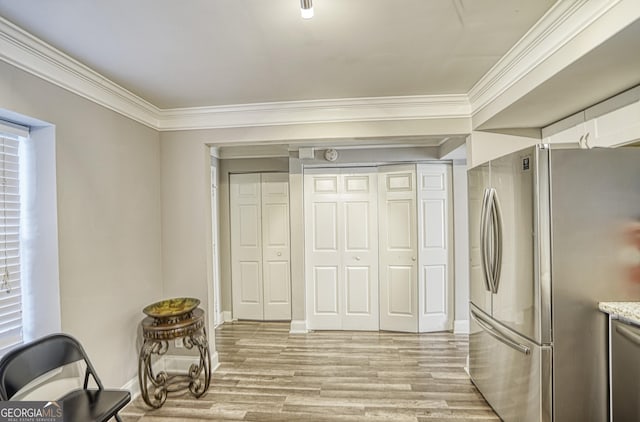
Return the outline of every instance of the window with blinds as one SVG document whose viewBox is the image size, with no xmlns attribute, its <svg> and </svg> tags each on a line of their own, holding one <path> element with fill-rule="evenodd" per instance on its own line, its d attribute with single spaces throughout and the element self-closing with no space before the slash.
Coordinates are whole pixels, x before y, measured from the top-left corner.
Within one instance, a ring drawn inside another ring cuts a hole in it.
<svg viewBox="0 0 640 422">
<path fill-rule="evenodd" d="M 18 140 L 0 136 L 0 355 L 5 350 L 22 342 L 22 296 L 20 262 L 20 205 Z"/>
</svg>

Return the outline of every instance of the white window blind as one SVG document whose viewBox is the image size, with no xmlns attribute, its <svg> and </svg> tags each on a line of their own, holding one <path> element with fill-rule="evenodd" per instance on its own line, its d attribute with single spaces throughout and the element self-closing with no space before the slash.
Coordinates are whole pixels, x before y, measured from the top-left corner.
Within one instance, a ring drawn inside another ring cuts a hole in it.
<svg viewBox="0 0 640 422">
<path fill-rule="evenodd" d="M 5 137 L 0 135 L 0 355 L 5 350 L 22 342 L 22 296 L 20 262 L 20 209 L 18 140 Z"/>
</svg>

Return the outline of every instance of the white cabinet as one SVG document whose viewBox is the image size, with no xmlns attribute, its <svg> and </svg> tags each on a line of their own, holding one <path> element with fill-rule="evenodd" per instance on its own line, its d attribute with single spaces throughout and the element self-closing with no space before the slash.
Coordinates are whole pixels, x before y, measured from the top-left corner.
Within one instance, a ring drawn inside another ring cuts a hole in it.
<svg viewBox="0 0 640 422">
<path fill-rule="evenodd" d="M 555 144 L 564 144 L 569 146 L 582 147 L 585 141 L 585 137 L 589 138 L 590 134 L 584 122 L 577 125 L 564 130 L 546 138 L 545 137 L 544 143 Z"/>
<path fill-rule="evenodd" d="M 592 130 L 592 124 L 585 121 L 585 113 L 581 112 L 547 128 L 543 129 L 543 143 L 554 145 L 558 147 L 581 148 L 588 148 L 593 137 Z"/>
<path fill-rule="evenodd" d="M 588 145 L 592 147 L 614 147 L 630 143 L 634 141 L 640 140 L 640 101 L 638 101 L 613 111 L 588 120 L 586 124 L 587 130 L 591 135 L 592 140 Z M 589 115 L 589 110 L 587 110 L 587 118 Z"/>
<path fill-rule="evenodd" d="M 640 88 L 635 88 L 565 119 L 542 130 L 544 143 L 584 148 L 605 147 L 616 147 L 635 142 L 640 140 Z"/>
<path fill-rule="evenodd" d="M 252 173 L 230 175 L 230 186 L 232 285 L 233 314 L 235 319 L 269 320 L 291 320 L 289 201 L 288 175 L 284 173 Z"/>
</svg>

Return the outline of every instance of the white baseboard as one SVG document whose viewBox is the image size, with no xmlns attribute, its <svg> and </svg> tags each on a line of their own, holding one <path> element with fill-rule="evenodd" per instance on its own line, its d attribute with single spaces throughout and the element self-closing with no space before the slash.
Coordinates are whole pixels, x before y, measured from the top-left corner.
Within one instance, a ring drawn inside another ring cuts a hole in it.
<svg viewBox="0 0 640 422">
<path fill-rule="evenodd" d="M 120 388 L 122 389 L 130 391 L 132 401 L 136 399 L 140 394 L 140 388 L 138 379 L 137 374 Z"/>
<path fill-rule="evenodd" d="M 468 374 L 466 375 L 472 376 L 470 375 L 469 366 L 470 366 L 469 361 L 469 355 L 467 355 L 466 358 L 466 364 L 464 368 L 465 372 Z"/>
<path fill-rule="evenodd" d="M 224 311 L 222 312 L 223 318 L 221 319 L 225 322 L 229 322 L 233 321 L 232 312 L 230 311 Z"/>
<path fill-rule="evenodd" d="M 469 324 L 469 320 L 455 320 L 454 323 L 454 334 L 469 334 L 470 330 Z"/>
<path fill-rule="evenodd" d="M 126 390 L 127 390 L 131 393 L 131 397 L 132 401 L 140 395 L 140 387 L 137 372 L 132 379 L 131 379 L 120 388 Z M 153 365 L 153 370 L 155 374 L 165 370 L 165 365 L 164 356 L 156 361 Z"/>
<path fill-rule="evenodd" d="M 218 368 L 220 365 L 219 360 L 219 356 L 217 351 L 214 351 L 211 355 L 211 372 L 215 372 Z"/>
<path fill-rule="evenodd" d="M 225 314 L 221 311 L 222 312 L 218 312 L 216 316 L 215 314 L 215 326 L 217 327 L 221 325 L 225 322 L 224 315 Z"/>
<path fill-rule="evenodd" d="M 291 321 L 290 332 L 292 334 L 304 334 L 308 333 L 308 330 L 306 324 L 306 320 L 293 320 Z"/>
<path fill-rule="evenodd" d="M 166 355 L 162 358 L 164 359 L 165 371 L 172 373 L 179 372 L 187 372 L 189 368 L 192 364 L 199 364 L 199 356 L 195 355 Z"/>
</svg>

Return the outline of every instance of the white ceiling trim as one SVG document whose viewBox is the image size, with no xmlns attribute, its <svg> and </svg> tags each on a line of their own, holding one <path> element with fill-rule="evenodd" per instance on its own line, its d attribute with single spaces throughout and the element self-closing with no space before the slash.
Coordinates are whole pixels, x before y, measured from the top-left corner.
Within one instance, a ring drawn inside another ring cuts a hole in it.
<svg viewBox="0 0 640 422">
<path fill-rule="evenodd" d="M 148 126 L 157 128 L 159 109 L 153 105 L 118 85 L 74 59 L 1 17 L 0 18 L 0 59 L 8 63 L 76 94 Z"/>
<path fill-rule="evenodd" d="M 470 89 L 468 95 L 474 115 L 498 98 L 509 88 L 559 50 L 584 30 L 623 0 L 564 0 L 556 2 L 548 12 Z"/>
<path fill-rule="evenodd" d="M 381 121 L 411 119 L 470 118 L 471 108 L 466 95 L 409 96 L 280 102 L 240 105 L 175 109 L 161 109 L 115 83 L 88 67 L 1 17 L 0 18 L 0 59 L 45 80 L 148 126 L 161 131 L 298 124 L 355 121 Z"/>
<path fill-rule="evenodd" d="M 28 72 L 139 122 L 161 131 L 339 122 L 469 118 L 497 99 L 510 87 L 622 0 L 564 0 L 556 3 L 498 63 L 474 85 L 468 94 L 384 97 L 263 103 L 242 105 L 172 109 L 161 109 L 113 82 L 62 52 L 0 17 L 0 59 Z"/>
<path fill-rule="evenodd" d="M 452 95 L 406 96 L 342 99 L 278 102 L 225 106 L 174 109 L 160 110 L 159 130 L 182 130 L 258 126 L 269 126 L 337 122 L 402 120 L 413 119 L 435 119 L 470 118 L 471 107 L 465 94 Z"/>
</svg>

